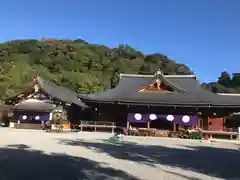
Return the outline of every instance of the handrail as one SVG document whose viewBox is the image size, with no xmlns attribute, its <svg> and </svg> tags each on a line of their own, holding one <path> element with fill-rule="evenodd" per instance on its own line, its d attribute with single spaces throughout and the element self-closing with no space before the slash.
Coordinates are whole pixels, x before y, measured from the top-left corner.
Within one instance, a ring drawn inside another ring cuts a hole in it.
<svg viewBox="0 0 240 180">
<path fill-rule="evenodd" d="M 213 134 L 217 134 L 222 135 L 220 134 L 225 135 L 232 135 L 230 134 L 234 135 L 238 135 L 238 132 L 234 132 L 224 131 L 219 131 L 207 130 L 203 130 L 200 132 L 205 133 Z"/>
<path fill-rule="evenodd" d="M 103 121 L 80 121 L 80 125 L 109 125 L 114 126 L 117 124 L 115 122 Z"/>
<path fill-rule="evenodd" d="M 87 128 L 94 128 L 95 133 L 97 130 L 97 128 L 108 128 L 112 129 L 112 133 L 114 133 L 114 129 L 116 128 L 116 124 L 115 122 L 101 121 L 80 121 L 80 125 L 79 126 L 81 130 L 82 133 L 84 127 Z"/>
</svg>

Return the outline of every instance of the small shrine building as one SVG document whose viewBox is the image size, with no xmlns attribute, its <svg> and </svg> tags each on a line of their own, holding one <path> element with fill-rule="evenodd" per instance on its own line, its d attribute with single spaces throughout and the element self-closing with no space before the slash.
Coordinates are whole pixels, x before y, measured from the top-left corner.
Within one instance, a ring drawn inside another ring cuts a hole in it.
<svg viewBox="0 0 240 180">
<path fill-rule="evenodd" d="M 53 119 L 54 112 L 58 112 L 57 115 L 65 119 L 69 122 L 73 123 L 83 117 L 87 109 L 89 109 L 87 105 L 85 104 L 78 98 L 76 93 L 70 90 L 56 85 L 49 82 L 45 80 L 40 77 L 36 77 L 33 81 L 32 85 L 21 93 L 9 98 L 4 100 L 4 104 L 11 105 L 13 111 L 13 115 L 11 119 L 10 126 L 15 128 L 18 124 L 18 128 L 26 128 L 37 129 L 41 128 L 41 122 L 51 120 Z"/>
</svg>

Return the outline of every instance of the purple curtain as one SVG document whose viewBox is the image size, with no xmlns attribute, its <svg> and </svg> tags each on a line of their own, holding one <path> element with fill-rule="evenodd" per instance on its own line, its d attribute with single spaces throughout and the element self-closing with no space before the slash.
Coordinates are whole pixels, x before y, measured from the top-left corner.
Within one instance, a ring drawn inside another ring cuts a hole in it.
<svg viewBox="0 0 240 180">
<path fill-rule="evenodd" d="M 149 118 L 147 118 L 143 115 L 141 116 L 144 116 L 140 119 L 136 119 L 135 117 L 135 113 L 129 113 L 127 117 L 127 121 L 137 123 L 147 123 L 148 119 Z"/>
<path fill-rule="evenodd" d="M 137 123 L 147 123 L 148 120 L 153 121 L 164 120 L 176 123 L 177 124 L 192 126 L 194 125 L 195 127 L 198 123 L 198 119 L 196 115 L 186 115 L 174 114 L 170 115 L 166 114 L 149 114 L 133 113 L 129 113 L 127 117 L 127 121 Z"/>
<path fill-rule="evenodd" d="M 41 121 L 45 121 L 49 120 L 50 115 L 49 113 L 43 114 L 42 113 L 40 114 L 37 113 L 33 114 L 26 114 L 28 113 L 19 115 L 19 120 L 26 120 Z"/>
</svg>

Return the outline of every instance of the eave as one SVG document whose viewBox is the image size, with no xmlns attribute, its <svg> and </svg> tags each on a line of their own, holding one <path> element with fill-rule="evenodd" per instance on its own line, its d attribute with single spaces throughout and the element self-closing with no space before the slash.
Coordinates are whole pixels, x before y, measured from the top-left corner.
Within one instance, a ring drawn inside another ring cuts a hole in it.
<svg viewBox="0 0 240 180">
<path fill-rule="evenodd" d="M 118 102 L 117 103 L 117 104 L 126 105 L 130 105 L 145 106 L 150 106 L 157 107 L 155 106 L 164 107 L 174 107 L 172 108 L 179 107 L 189 107 L 196 108 L 200 107 L 209 108 L 212 106 L 208 104 L 193 104 L 189 103 L 187 104 L 181 103 L 183 104 L 175 103 L 157 103 L 141 102 L 128 102 L 120 101 Z"/>
<path fill-rule="evenodd" d="M 15 108 L 11 109 L 15 112 L 42 112 L 49 113 L 53 110 L 46 110 L 38 109 L 40 110 L 32 109 L 13 109 Z"/>
<path fill-rule="evenodd" d="M 111 100 L 104 100 L 88 99 L 84 99 L 84 102 L 88 103 L 105 104 L 115 104 L 124 105 L 141 106 L 145 106 L 162 107 L 174 107 L 172 108 L 179 107 L 184 107 L 201 108 L 236 108 L 240 108 L 240 103 L 239 105 L 237 104 L 232 105 L 230 104 L 219 105 L 208 103 L 190 103 L 192 102 L 186 103 L 173 103 L 163 102 L 159 103 L 147 102 L 137 102 L 129 101 Z"/>
<path fill-rule="evenodd" d="M 124 101 L 108 100 L 107 100 L 85 99 L 84 102 L 88 103 L 105 104 L 114 104 L 125 105 L 142 106 L 152 106 L 157 107 L 155 106 L 164 107 L 204 107 L 208 108 L 212 106 L 208 104 L 186 104 L 170 103 L 159 103 L 143 102 L 138 102 Z"/>
</svg>

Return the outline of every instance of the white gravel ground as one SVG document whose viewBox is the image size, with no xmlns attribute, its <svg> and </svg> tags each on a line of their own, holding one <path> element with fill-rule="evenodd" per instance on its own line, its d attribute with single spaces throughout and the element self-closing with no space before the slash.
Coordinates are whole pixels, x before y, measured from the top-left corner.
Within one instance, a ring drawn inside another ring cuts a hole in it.
<svg viewBox="0 0 240 180">
<path fill-rule="evenodd" d="M 239 145 L 232 143 L 227 143 L 221 142 L 208 144 L 199 141 L 148 137 L 123 137 L 123 141 L 120 144 L 112 143 L 108 139 L 113 135 L 105 133 L 93 133 L 89 132 L 77 133 L 48 133 L 40 131 L 26 130 L 21 130 L 2 128 L 0 130 L 0 180 L 12 180 L 23 179 L 47 180 L 45 179 L 58 180 L 65 179 L 69 180 L 74 179 L 82 180 L 86 179 L 93 180 L 111 179 L 130 180 L 136 179 L 157 180 L 183 180 L 236 179 L 240 179 L 240 156 Z"/>
</svg>

